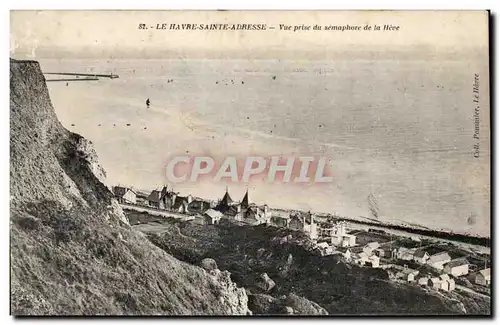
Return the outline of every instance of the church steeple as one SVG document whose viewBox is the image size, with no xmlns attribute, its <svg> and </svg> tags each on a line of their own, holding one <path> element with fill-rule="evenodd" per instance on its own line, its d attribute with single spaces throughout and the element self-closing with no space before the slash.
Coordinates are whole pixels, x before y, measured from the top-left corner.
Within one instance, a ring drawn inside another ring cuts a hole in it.
<svg viewBox="0 0 500 325">
<path fill-rule="evenodd" d="M 220 203 L 223 206 L 229 206 L 233 201 L 228 192 L 228 188 L 226 185 L 226 192 Z"/>
<path fill-rule="evenodd" d="M 248 208 L 249 207 L 248 190 L 248 188 L 244 197 L 241 202 L 241 208 L 244 209 Z"/>
</svg>

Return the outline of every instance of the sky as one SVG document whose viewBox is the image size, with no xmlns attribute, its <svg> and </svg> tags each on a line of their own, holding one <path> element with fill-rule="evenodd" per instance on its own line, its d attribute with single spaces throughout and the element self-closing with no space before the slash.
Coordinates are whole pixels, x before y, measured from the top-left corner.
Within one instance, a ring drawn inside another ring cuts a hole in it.
<svg viewBox="0 0 500 325">
<path fill-rule="evenodd" d="M 415 51 L 419 50 L 436 53 L 464 52 L 486 48 L 488 44 L 488 15 L 486 11 L 360 11 L 356 12 L 338 11 L 247 11 L 122 11 L 11 11 L 11 55 L 21 58 L 32 56 L 50 58 L 72 57 L 83 58 L 176 58 L 180 56 L 189 58 L 204 57 L 208 55 L 220 55 L 237 58 L 323 58 L 329 54 L 347 51 Z M 162 23 L 186 24 L 190 23 L 205 24 L 217 23 L 242 24 L 266 24 L 276 28 L 263 31 L 186 31 L 158 30 L 152 27 Z M 279 25 L 300 26 L 327 25 L 399 26 L 399 31 L 334 31 L 330 30 L 312 31 L 281 31 Z M 147 30 L 139 30 L 140 23 L 146 24 Z"/>
</svg>

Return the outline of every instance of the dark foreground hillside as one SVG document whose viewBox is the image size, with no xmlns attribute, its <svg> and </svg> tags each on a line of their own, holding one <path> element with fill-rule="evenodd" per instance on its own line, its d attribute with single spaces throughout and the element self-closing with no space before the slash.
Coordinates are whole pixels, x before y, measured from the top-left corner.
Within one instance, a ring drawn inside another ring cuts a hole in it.
<svg viewBox="0 0 500 325">
<path fill-rule="evenodd" d="M 37 62 L 11 60 L 10 83 L 10 126 L 11 156 L 10 170 L 11 212 L 11 313 L 15 315 L 98 315 L 121 314 L 139 315 L 186 314 L 247 314 L 247 299 L 244 289 L 237 288 L 226 272 L 208 274 L 204 269 L 181 262 L 149 242 L 145 236 L 131 229 L 126 218 L 109 191 L 100 181 L 105 175 L 89 142 L 78 135 L 65 130 L 57 119 L 51 104 L 44 77 Z"/>
<path fill-rule="evenodd" d="M 379 269 L 364 268 L 347 264 L 336 256 L 321 256 L 313 251 L 309 240 L 301 233 L 269 226 L 236 226 L 226 222 L 216 226 L 202 226 L 186 222 L 155 222 L 144 224 L 133 226 L 147 233 L 152 242 L 179 259 L 190 262 L 194 262 L 206 257 L 213 258 L 221 269 L 230 270 L 234 281 L 252 293 L 249 297 L 249 307 L 254 314 L 263 313 L 281 314 L 283 310 L 277 307 L 290 304 L 283 301 L 283 297 L 298 296 L 313 302 L 333 315 L 365 315 L 369 314 L 382 315 L 429 315 L 490 314 L 490 299 L 459 293 L 446 294 L 434 291 L 425 291 L 418 287 L 395 283 L 389 280 L 386 271 Z M 260 274 L 267 273 L 276 285 L 270 289 L 262 288 Z M 137 218 L 137 213 L 126 211 L 131 218 L 132 224 Z M 161 232 L 154 231 L 161 228 Z"/>
</svg>

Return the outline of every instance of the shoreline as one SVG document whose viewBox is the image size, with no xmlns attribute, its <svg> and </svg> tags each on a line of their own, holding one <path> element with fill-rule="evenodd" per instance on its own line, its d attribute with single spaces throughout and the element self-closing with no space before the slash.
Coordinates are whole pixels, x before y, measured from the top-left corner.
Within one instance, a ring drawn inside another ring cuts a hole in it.
<svg viewBox="0 0 500 325">
<path fill-rule="evenodd" d="M 363 220 L 343 216 L 333 215 L 329 213 L 316 213 L 316 215 L 324 223 L 329 217 L 337 221 L 345 221 L 354 224 L 402 232 L 410 235 L 412 234 L 424 237 L 434 238 L 444 240 L 478 246 L 490 249 L 491 247 L 491 238 L 478 235 L 460 233 L 456 233 L 449 231 L 438 230 L 430 228 L 424 228 L 424 226 L 418 227 L 414 227 L 404 224 L 392 224 L 381 221 L 373 221 Z M 305 213 L 307 212 L 294 209 L 270 208 L 271 214 L 272 211 L 289 213 L 292 212 Z"/>
<path fill-rule="evenodd" d="M 415 228 L 410 226 L 404 225 L 389 224 L 381 222 L 374 222 L 352 219 L 345 217 L 339 217 L 331 216 L 338 220 L 363 225 L 398 231 L 405 232 L 405 233 L 444 240 L 461 243 L 479 246 L 487 248 L 491 248 L 491 238 L 479 236 L 449 232 L 431 229 Z"/>
</svg>

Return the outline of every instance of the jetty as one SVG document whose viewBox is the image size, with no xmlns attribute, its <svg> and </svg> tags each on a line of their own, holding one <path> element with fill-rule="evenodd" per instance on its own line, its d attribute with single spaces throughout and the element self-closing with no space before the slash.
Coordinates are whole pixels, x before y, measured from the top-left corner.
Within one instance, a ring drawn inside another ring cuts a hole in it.
<svg viewBox="0 0 500 325">
<path fill-rule="evenodd" d="M 59 81 L 57 82 L 80 81 L 95 81 L 100 79 L 98 78 L 106 78 L 115 79 L 119 78 L 119 76 L 115 74 L 100 74 L 82 73 L 60 72 L 45 72 L 42 74 L 46 75 L 63 76 L 70 76 L 73 78 L 61 78 L 61 77 L 53 79 L 46 79 L 46 82 L 52 82 Z M 83 77 L 84 78 L 79 78 L 79 77 Z"/>
</svg>

